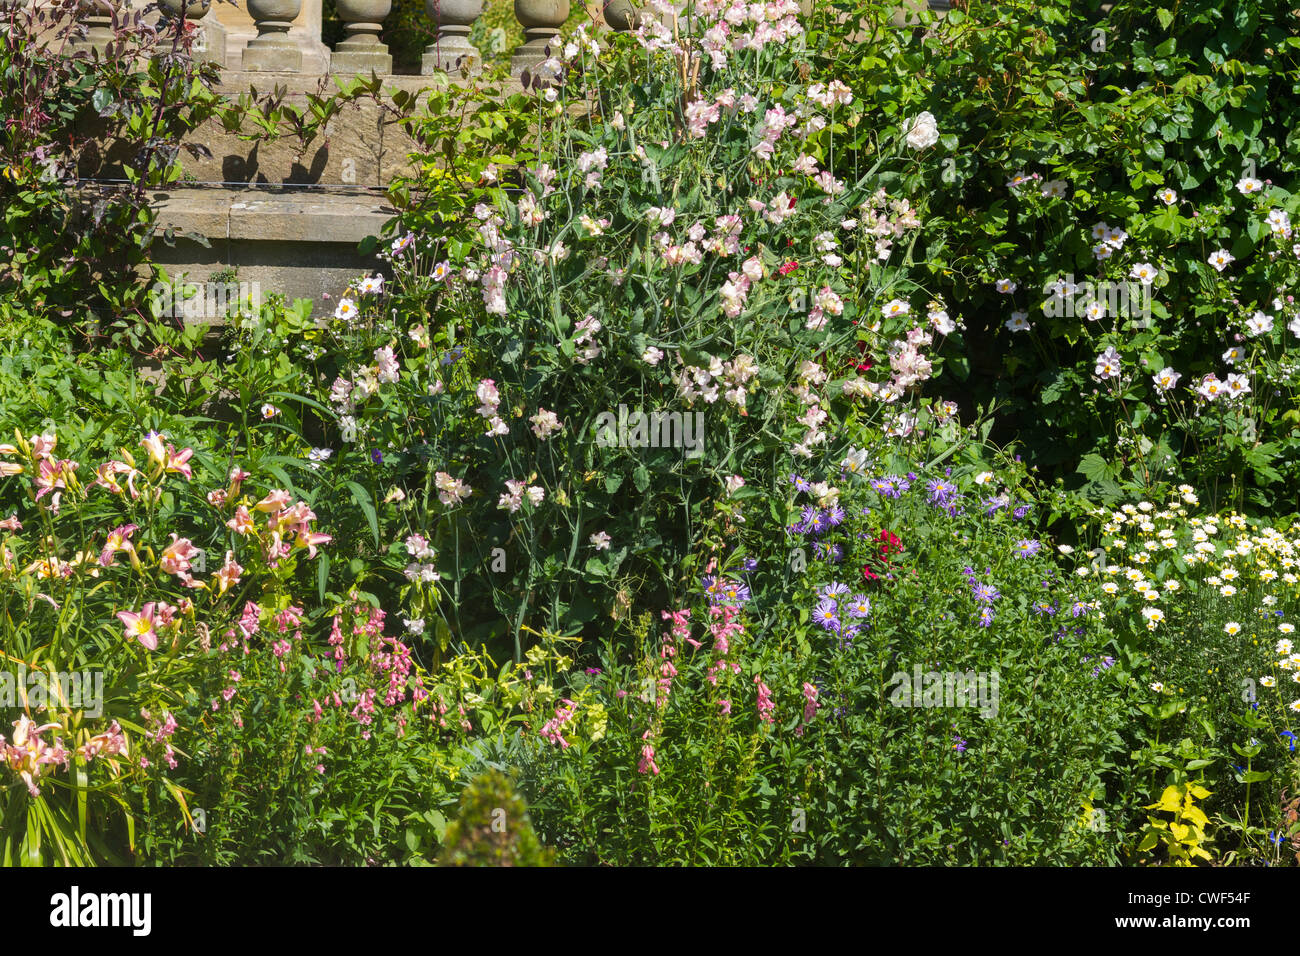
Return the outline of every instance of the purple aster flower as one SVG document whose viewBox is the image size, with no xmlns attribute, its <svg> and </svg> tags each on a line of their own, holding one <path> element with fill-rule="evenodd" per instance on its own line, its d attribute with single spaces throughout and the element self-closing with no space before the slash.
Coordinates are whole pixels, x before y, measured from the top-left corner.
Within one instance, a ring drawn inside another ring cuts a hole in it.
<svg viewBox="0 0 1300 956">
<path fill-rule="evenodd" d="M 954 749 L 957 753 L 964 753 L 967 748 L 967 741 L 958 735 L 953 735 Z"/>
<path fill-rule="evenodd" d="M 743 571 L 747 573 L 756 569 L 759 563 L 757 559 L 753 558 L 746 558 L 742 564 Z"/>
<path fill-rule="evenodd" d="M 828 599 L 824 599 L 816 607 L 812 617 L 826 630 L 838 632 L 840 628 L 837 605 L 835 601 Z"/>
<path fill-rule="evenodd" d="M 972 581 L 971 586 L 973 599 L 980 604 L 991 604 L 996 600 L 1001 597 L 1000 591 L 994 586 Z"/>
<path fill-rule="evenodd" d="M 980 611 L 979 626 L 987 628 L 994 622 L 994 612 L 992 606 L 983 606 Z"/>
<path fill-rule="evenodd" d="M 1022 504 L 1015 509 L 1012 516 L 1017 520 L 1022 520 L 1028 513 L 1031 507 L 1027 504 Z"/>
<path fill-rule="evenodd" d="M 376 464 L 383 464 L 383 455 L 379 449 L 373 449 L 371 453 L 372 461 Z"/>
<path fill-rule="evenodd" d="M 917 480 L 917 476 L 915 472 L 908 471 L 906 477 L 909 482 L 913 482 Z"/>
<path fill-rule="evenodd" d="M 846 512 L 838 505 L 833 505 L 826 513 L 826 518 L 827 524 L 831 527 L 835 527 L 841 524 L 844 520 L 846 516 Z"/>
<path fill-rule="evenodd" d="M 895 476 L 885 476 L 881 478 L 872 480 L 869 485 L 879 494 L 883 497 L 894 498 L 899 498 L 901 495 L 898 485 L 898 478 Z"/>
<path fill-rule="evenodd" d="M 827 599 L 836 600 L 840 595 L 849 594 L 849 586 L 838 582 L 834 582 L 825 586 L 820 590 L 819 594 L 822 598 Z"/>
<path fill-rule="evenodd" d="M 1038 601 L 1033 604 L 1033 609 L 1035 613 L 1041 616 L 1054 616 L 1058 608 L 1054 602 L 1042 601 Z"/>
<path fill-rule="evenodd" d="M 828 527 L 826 514 L 818 509 L 807 507 L 802 513 L 803 520 L 809 534 L 815 535 L 824 532 Z"/>
<path fill-rule="evenodd" d="M 927 485 L 928 499 L 930 503 L 942 507 L 948 505 L 953 496 L 959 491 L 955 485 L 942 479 L 932 479 Z"/>
<path fill-rule="evenodd" d="M 1083 602 L 1076 601 L 1072 604 L 1071 611 L 1072 616 L 1075 618 L 1086 616 L 1089 610 L 1090 610 L 1089 605 Z"/>
<path fill-rule="evenodd" d="M 839 564 L 843 556 L 843 551 L 840 545 L 835 543 L 814 542 L 813 545 L 814 556 L 818 559 L 823 559 L 832 564 Z"/>
<path fill-rule="evenodd" d="M 1013 549 L 1012 553 L 1014 558 L 1025 558 L 1034 556 L 1041 550 L 1041 544 L 1037 540 L 1031 539 L 1024 539 L 1017 542 Z"/>
<path fill-rule="evenodd" d="M 792 475 L 791 479 L 798 492 L 808 492 L 811 487 L 810 483 L 800 476 Z"/>
<path fill-rule="evenodd" d="M 999 495 L 984 500 L 983 504 L 985 508 L 987 516 L 991 517 L 995 515 L 997 511 L 1009 507 L 1010 503 L 1010 499 L 1004 495 Z"/>
<path fill-rule="evenodd" d="M 847 604 L 849 617 L 864 618 L 870 614 L 871 607 L 871 603 L 868 597 L 863 594 L 857 594 Z"/>
<path fill-rule="evenodd" d="M 717 603 L 743 604 L 750 600 L 751 595 L 748 587 L 739 582 L 727 581 L 723 584 L 720 598 Z"/>
</svg>

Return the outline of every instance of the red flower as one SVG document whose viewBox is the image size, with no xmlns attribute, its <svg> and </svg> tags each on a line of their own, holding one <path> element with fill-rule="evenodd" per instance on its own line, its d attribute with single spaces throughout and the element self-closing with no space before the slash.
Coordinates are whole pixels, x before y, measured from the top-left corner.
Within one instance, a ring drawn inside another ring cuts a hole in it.
<svg viewBox="0 0 1300 956">
<path fill-rule="evenodd" d="M 855 368 L 856 372 L 866 372 L 873 368 L 873 361 L 870 357 L 866 356 L 867 344 L 865 341 L 859 341 L 858 345 L 860 361 L 856 363 L 850 362 Z"/>
<path fill-rule="evenodd" d="M 885 562 L 889 562 L 889 555 L 899 553 L 904 549 L 899 538 L 891 532 L 885 530 L 881 530 L 878 537 L 880 544 L 879 550 L 882 558 Z"/>
<path fill-rule="evenodd" d="M 795 260 L 791 260 L 778 268 L 778 275 L 785 276 L 799 268 L 799 263 Z"/>
<path fill-rule="evenodd" d="M 879 557 L 863 566 L 863 576 L 866 581 L 879 581 L 882 573 L 887 574 L 891 571 L 890 563 L 892 555 L 901 553 L 904 549 L 898 536 L 887 530 L 882 529 L 877 537 Z"/>
</svg>

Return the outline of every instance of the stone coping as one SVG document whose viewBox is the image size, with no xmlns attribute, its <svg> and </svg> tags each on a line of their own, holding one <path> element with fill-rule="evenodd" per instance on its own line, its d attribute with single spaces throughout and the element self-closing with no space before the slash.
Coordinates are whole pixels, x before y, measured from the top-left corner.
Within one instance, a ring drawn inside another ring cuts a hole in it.
<svg viewBox="0 0 1300 956">
<path fill-rule="evenodd" d="M 209 240 L 260 240 L 355 245 L 370 235 L 379 235 L 384 224 L 397 213 L 378 192 L 368 190 L 216 187 L 207 186 L 196 188 L 176 188 L 155 192 L 151 198 L 159 228 L 199 234 Z"/>
</svg>

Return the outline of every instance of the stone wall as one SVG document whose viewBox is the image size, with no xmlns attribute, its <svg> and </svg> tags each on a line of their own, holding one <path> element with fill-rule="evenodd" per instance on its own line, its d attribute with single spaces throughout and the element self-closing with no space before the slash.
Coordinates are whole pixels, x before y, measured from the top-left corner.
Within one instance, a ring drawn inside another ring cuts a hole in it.
<svg viewBox="0 0 1300 956">
<path fill-rule="evenodd" d="M 161 228 L 203 237 L 204 242 L 182 237 L 172 246 L 155 245 L 155 258 L 173 277 L 199 283 L 216 274 L 259 284 L 263 291 L 313 299 L 318 312 L 333 310 L 325 296 L 335 297 L 358 275 L 382 267 L 378 259 L 359 254 L 356 243 L 369 235 L 378 235 L 395 211 L 385 204 L 384 191 L 395 175 L 408 170 L 408 156 L 414 146 L 394 119 L 373 102 L 347 105 L 305 150 L 295 139 L 251 144 L 212 125 L 194 134 L 211 155 L 184 160 L 184 180 L 153 196 Z M 185 14 L 198 24 L 197 52 L 223 67 L 219 92 L 234 97 L 251 90 L 283 89 L 285 104 L 304 106 L 310 93 L 325 94 L 336 88 L 335 78 L 376 73 L 387 90 L 417 92 L 430 86 L 434 73 L 462 83 L 461 70 L 473 75 L 481 60 L 467 39 L 472 22 L 482 13 L 482 0 L 425 0 L 438 36 L 425 53 L 420 76 L 392 75 L 392 61 L 378 35 L 392 0 L 336 0 L 347 36 L 331 51 L 321 40 L 322 0 L 193 0 Z M 525 32 L 525 42 L 512 56 L 512 74 L 537 65 L 569 13 L 569 0 L 515 0 L 515 12 Z M 605 17 L 614 28 L 627 28 L 631 0 L 606 0 Z M 103 43 L 109 18 L 90 16 L 90 44 Z M 927 0 L 904 0 L 895 21 L 904 26 Z M 116 171 L 109 157 L 90 177 L 113 179 Z M 128 9 L 146 10 L 145 0 L 118 0 Z M 165 0 L 175 16 L 184 0 Z M 930 0 L 931 8 L 946 8 L 947 0 Z"/>
</svg>

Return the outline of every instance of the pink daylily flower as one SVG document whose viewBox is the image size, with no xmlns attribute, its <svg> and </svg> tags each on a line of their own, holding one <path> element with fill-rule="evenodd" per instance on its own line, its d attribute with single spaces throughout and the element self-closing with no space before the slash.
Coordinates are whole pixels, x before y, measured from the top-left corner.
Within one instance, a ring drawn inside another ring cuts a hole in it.
<svg viewBox="0 0 1300 956">
<path fill-rule="evenodd" d="M 179 575 L 190 570 L 190 559 L 199 551 L 188 538 L 179 538 L 176 532 L 171 532 L 172 543 L 164 550 L 159 563 L 160 568 L 166 573 Z"/>
<path fill-rule="evenodd" d="M 245 569 L 234 560 L 233 551 L 226 551 L 225 564 L 216 572 L 215 577 L 218 583 L 218 593 L 223 594 L 231 587 L 238 583 Z"/>
<path fill-rule="evenodd" d="M 245 506 L 242 505 L 237 508 L 233 517 L 225 523 L 226 525 L 240 535 L 245 535 L 254 531 L 254 523 L 251 514 Z"/>
<path fill-rule="evenodd" d="M 140 567 L 139 560 L 133 545 L 130 541 L 130 537 L 137 528 L 133 523 L 116 528 L 109 533 L 104 547 L 99 557 L 99 563 L 104 567 L 112 566 L 117 551 L 126 551 L 129 555 L 132 564 L 138 571 Z"/>
<path fill-rule="evenodd" d="M 264 512 L 277 512 L 289 505 L 291 498 L 289 492 L 281 489 L 275 489 L 253 507 L 257 510 Z"/>
<path fill-rule="evenodd" d="M 158 644 L 158 634 L 156 628 L 155 610 L 156 605 L 153 601 L 145 604 L 139 613 L 127 611 L 119 611 L 116 616 L 123 622 L 125 638 L 138 640 L 148 650 L 157 650 Z"/>
</svg>

